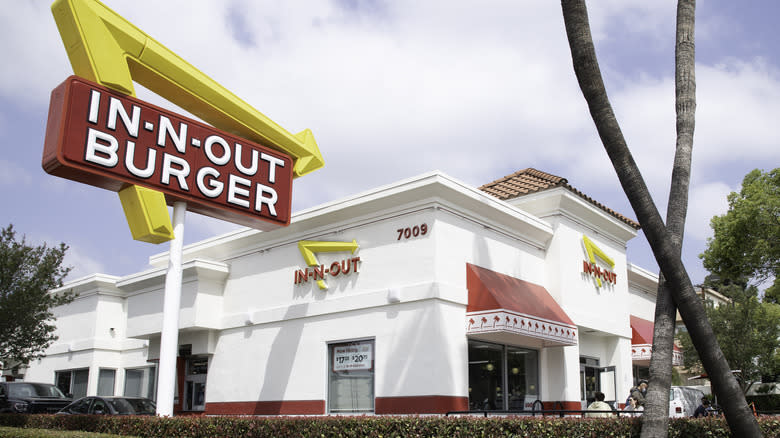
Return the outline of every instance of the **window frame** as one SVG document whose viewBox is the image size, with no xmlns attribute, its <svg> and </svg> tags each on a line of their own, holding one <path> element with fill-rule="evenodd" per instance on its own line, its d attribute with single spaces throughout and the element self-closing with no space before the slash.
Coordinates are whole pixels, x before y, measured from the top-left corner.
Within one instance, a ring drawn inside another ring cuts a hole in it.
<svg viewBox="0 0 780 438">
<path fill-rule="evenodd" d="M 376 339 L 372 337 L 335 341 L 328 341 L 326 347 L 326 355 L 327 359 L 326 368 L 326 404 L 328 414 L 367 414 L 375 412 L 376 404 Z M 370 384 L 369 382 L 370 393 L 366 398 L 371 407 L 353 409 L 341 408 L 334 408 L 336 394 L 333 394 L 334 378 L 343 379 L 358 379 L 362 377 L 370 377 Z M 366 345 L 370 345 L 371 353 L 371 363 L 369 369 L 341 370 L 336 370 L 334 348 L 342 346 L 353 346 Z"/>
<path fill-rule="evenodd" d="M 74 399 L 76 399 L 88 396 L 88 390 L 90 371 L 90 367 L 82 367 L 84 368 L 79 368 L 59 370 L 55 370 L 55 384 L 64 394 L 69 395 Z M 76 378 L 75 374 L 86 371 L 86 383 L 84 386 L 84 394 L 76 394 L 74 391 L 74 386 Z M 60 387 L 59 380 L 60 375 L 68 375 L 68 381 L 69 387 L 67 391 Z"/>
<path fill-rule="evenodd" d="M 522 350 L 535 353 L 535 372 L 536 380 L 534 384 L 537 399 L 539 399 L 542 392 L 541 383 L 541 355 L 539 349 L 509 344 L 505 344 L 487 341 L 480 339 L 469 338 L 467 341 L 467 358 L 469 368 L 473 364 L 472 359 L 468 354 L 471 349 L 471 344 L 481 344 L 487 346 L 488 348 L 492 347 L 496 350 L 500 350 L 501 357 L 499 365 L 502 376 L 500 380 L 501 394 L 501 406 L 496 406 L 486 410 L 517 410 L 510 407 L 510 399 L 512 394 L 509 391 L 509 374 L 511 371 L 509 368 L 509 349 Z M 471 407 L 472 395 L 471 369 L 468 370 L 467 379 L 470 409 L 483 410 L 478 407 Z"/>
<path fill-rule="evenodd" d="M 96 392 L 96 396 L 100 397 L 103 396 L 112 396 L 116 395 L 117 371 L 117 369 L 113 368 L 104 368 L 102 367 L 98 369 L 98 382 Z M 105 394 L 101 393 L 101 380 L 104 372 L 111 372 L 113 373 L 111 385 L 111 390 L 110 394 Z"/>
<path fill-rule="evenodd" d="M 124 368 L 124 380 L 122 386 L 122 395 L 126 397 L 131 396 L 138 396 L 147 398 L 156 401 L 157 379 L 157 366 L 154 364 L 144 366 Z M 142 374 L 140 382 L 141 386 L 139 395 L 128 395 L 127 379 L 128 371 L 140 371 Z"/>
</svg>

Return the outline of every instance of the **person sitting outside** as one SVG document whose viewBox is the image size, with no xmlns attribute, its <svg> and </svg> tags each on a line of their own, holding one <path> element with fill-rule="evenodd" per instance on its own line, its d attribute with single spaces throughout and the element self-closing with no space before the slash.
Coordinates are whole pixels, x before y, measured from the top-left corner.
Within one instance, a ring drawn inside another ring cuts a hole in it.
<svg viewBox="0 0 780 438">
<path fill-rule="evenodd" d="M 702 417 L 706 417 L 710 415 L 710 406 L 711 402 L 707 396 L 701 398 L 701 403 L 694 412 L 694 418 Z"/>
<path fill-rule="evenodd" d="M 587 411 L 606 411 L 604 412 L 588 412 L 584 415 L 587 417 L 607 417 L 611 415 L 608 411 L 612 411 L 611 406 L 604 401 L 605 397 L 604 393 L 600 392 L 595 392 L 594 396 L 596 400 L 587 407 Z"/>
<path fill-rule="evenodd" d="M 629 396 L 629 403 L 625 406 L 624 411 L 627 412 L 633 412 L 632 416 L 641 416 L 644 409 L 643 402 L 639 401 L 635 396 Z"/>
<path fill-rule="evenodd" d="M 638 386 L 632 388 L 629 392 L 629 397 L 633 397 L 641 404 L 643 404 L 645 398 L 647 393 L 648 383 L 646 380 L 640 380 Z M 626 405 L 630 404 L 628 398 L 626 401 Z"/>
</svg>

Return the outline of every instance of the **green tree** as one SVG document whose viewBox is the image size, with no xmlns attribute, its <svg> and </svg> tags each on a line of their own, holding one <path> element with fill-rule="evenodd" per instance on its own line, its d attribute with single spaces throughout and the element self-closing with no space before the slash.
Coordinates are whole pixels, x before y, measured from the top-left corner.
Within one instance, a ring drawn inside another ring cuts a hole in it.
<svg viewBox="0 0 780 438">
<path fill-rule="evenodd" d="M 706 310 L 719 344 L 732 370 L 740 370 L 739 379 L 743 392 L 746 391 L 751 382 L 759 381 L 762 375 L 774 375 L 778 372 L 777 352 L 780 347 L 780 305 L 774 303 L 762 302 L 758 299 L 758 290 L 754 285 L 744 288 L 739 285 L 731 284 L 717 288 L 721 293 L 731 297 L 732 301 L 716 307 L 709 303 Z M 701 370 L 701 361 L 692 346 L 690 338 L 684 331 L 677 336 L 685 352 L 684 361 L 685 367 L 696 371 Z"/>
<path fill-rule="evenodd" d="M 63 243 L 51 248 L 46 245 L 34 246 L 26 244 L 24 235 L 18 240 L 12 224 L 0 231 L 0 359 L 4 362 L 26 363 L 43 355 L 44 350 L 56 340 L 54 318 L 51 308 L 71 302 L 75 296 L 71 293 L 51 294 L 49 290 L 63 286 L 63 280 L 72 268 L 61 266 L 68 247 Z"/>
<path fill-rule="evenodd" d="M 758 284 L 768 279 L 774 278 L 774 284 L 765 291 L 765 300 L 780 304 L 780 279 L 778 275 L 780 271 L 780 167 L 767 172 L 756 169 L 744 176 L 740 193 L 734 192 L 728 195 L 729 208 L 726 214 L 712 218 L 713 237 L 708 239 L 707 249 L 701 255 L 704 267 L 724 281 L 745 285 L 750 284 Z"/>
</svg>

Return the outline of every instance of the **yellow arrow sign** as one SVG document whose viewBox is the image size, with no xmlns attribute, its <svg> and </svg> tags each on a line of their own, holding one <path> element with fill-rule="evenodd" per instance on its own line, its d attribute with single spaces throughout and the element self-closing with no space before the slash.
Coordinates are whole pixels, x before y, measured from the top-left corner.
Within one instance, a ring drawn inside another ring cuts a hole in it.
<svg viewBox="0 0 780 438">
<path fill-rule="evenodd" d="M 350 251 L 353 255 L 359 246 L 355 239 L 351 242 L 337 241 L 316 241 L 304 240 L 298 242 L 299 250 L 308 266 L 319 266 L 319 262 L 315 255 L 316 253 L 329 252 L 335 252 Z M 318 287 L 323 290 L 327 289 L 327 286 L 323 280 L 317 280 Z"/>
<path fill-rule="evenodd" d="M 323 167 L 324 161 L 310 129 L 293 135 L 187 62 L 97 0 L 57 0 L 51 7 L 75 74 L 103 85 L 131 95 L 134 94 L 133 80 L 220 129 L 271 147 L 291 156 L 295 162 L 294 173 L 298 177 Z"/>
<path fill-rule="evenodd" d="M 295 163 L 293 170 L 294 176 L 301 176 L 324 166 L 324 161 L 311 131 L 307 129 L 293 135 L 271 120 L 97 0 L 56 0 L 52 5 L 52 11 L 75 74 L 123 93 L 134 95 L 133 80 L 220 129 L 271 147 L 291 156 Z M 173 239 L 173 228 L 169 220 L 153 223 L 147 219 L 168 216 L 163 196 L 153 196 L 150 192 L 142 202 L 127 202 L 128 197 L 120 197 L 134 239 L 155 243 Z M 147 193 L 150 189 L 136 187 L 132 193 Z"/>
<path fill-rule="evenodd" d="M 594 264 L 596 263 L 596 257 L 607 263 L 614 270 L 615 263 L 612 258 L 611 258 L 593 242 L 587 237 L 588 236 L 583 235 L 583 242 L 590 262 Z M 599 287 L 603 286 L 602 285 L 601 279 L 597 277 L 597 282 Z"/>
</svg>

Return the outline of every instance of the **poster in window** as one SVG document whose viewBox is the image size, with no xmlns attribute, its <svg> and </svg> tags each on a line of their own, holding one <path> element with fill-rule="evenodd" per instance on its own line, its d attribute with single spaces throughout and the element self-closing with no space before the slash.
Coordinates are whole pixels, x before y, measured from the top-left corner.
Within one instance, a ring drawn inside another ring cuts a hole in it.
<svg viewBox="0 0 780 438">
<path fill-rule="evenodd" d="M 333 348 L 333 371 L 371 370 L 373 361 L 373 344 L 370 342 L 362 343 L 335 345 Z"/>
</svg>

